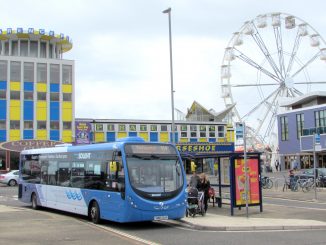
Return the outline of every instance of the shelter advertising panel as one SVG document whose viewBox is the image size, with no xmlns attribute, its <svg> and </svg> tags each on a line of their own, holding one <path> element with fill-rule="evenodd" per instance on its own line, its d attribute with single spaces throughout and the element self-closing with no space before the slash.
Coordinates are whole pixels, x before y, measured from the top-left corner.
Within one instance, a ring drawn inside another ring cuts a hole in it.
<svg viewBox="0 0 326 245">
<path fill-rule="evenodd" d="M 248 205 L 255 205 L 260 204 L 260 200 L 259 177 L 259 163 L 258 159 L 247 159 L 248 189 Z M 246 177 L 245 176 L 245 168 L 244 159 L 235 159 L 235 171 L 234 175 L 235 179 L 235 190 L 236 206 L 241 206 L 246 205 L 245 181 Z"/>
</svg>

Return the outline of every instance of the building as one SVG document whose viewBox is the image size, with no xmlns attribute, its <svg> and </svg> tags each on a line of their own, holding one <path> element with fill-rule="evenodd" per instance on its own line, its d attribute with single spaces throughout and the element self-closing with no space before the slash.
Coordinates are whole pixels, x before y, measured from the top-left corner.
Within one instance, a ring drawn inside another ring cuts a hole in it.
<svg viewBox="0 0 326 245">
<path fill-rule="evenodd" d="M 0 170 L 5 170 L 18 168 L 17 157 L 15 146 L 19 145 L 22 148 L 31 147 L 50 146 L 59 142 L 74 142 L 74 60 L 63 60 L 63 54 L 72 48 L 72 43 L 68 36 L 61 34 L 57 34 L 53 31 L 46 32 L 42 29 L 37 30 L 33 28 L 24 29 L 20 28 L 14 29 L 9 28 L 0 30 L 0 141 L 2 150 L 0 150 Z"/>
<path fill-rule="evenodd" d="M 282 169 L 290 169 L 295 167 L 294 164 L 298 163 L 298 168 L 312 168 L 314 164 L 314 150 L 316 153 L 316 167 L 326 167 L 326 92 L 318 92 L 312 92 L 283 103 L 280 105 L 289 109 L 288 111 L 281 113 L 277 116 L 278 126 L 279 152 L 281 165 Z"/>
<path fill-rule="evenodd" d="M 234 152 L 234 128 L 225 121 L 220 121 L 221 117 L 226 118 L 226 110 L 216 113 L 203 107 L 198 102 L 194 101 L 185 118 L 187 120 L 175 120 L 175 138 L 176 146 L 179 150 L 185 162 L 186 171 L 190 172 L 190 160 L 196 160 L 196 165 L 203 171 L 208 171 L 213 168 L 214 160 L 218 154 L 225 154 Z M 170 120 L 133 120 L 76 118 L 76 143 L 85 144 L 89 143 L 112 142 L 125 137 L 136 136 L 140 137 L 149 142 L 172 142 L 172 126 Z M 228 111 L 233 110 L 230 107 Z"/>
</svg>

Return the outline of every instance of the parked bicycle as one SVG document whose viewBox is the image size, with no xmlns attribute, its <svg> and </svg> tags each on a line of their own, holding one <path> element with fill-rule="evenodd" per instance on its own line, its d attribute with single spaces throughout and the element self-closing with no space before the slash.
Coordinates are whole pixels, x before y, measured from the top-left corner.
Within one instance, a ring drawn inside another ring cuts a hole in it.
<svg viewBox="0 0 326 245">
<path fill-rule="evenodd" d="M 263 176 L 261 180 L 262 186 L 262 188 L 267 189 L 271 189 L 273 186 L 273 182 L 268 176 L 264 176 L 264 178 Z"/>
<path fill-rule="evenodd" d="M 305 192 L 309 192 L 311 190 L 316 188 L 317 187 L 322 187 L 320 188 L 324 187 L 320 177 L 318 177 L 314 182 L 314 178 L 310 178 L 306 180 L 307 181 L 303 184 L 302 191 Z"/>
</svg>

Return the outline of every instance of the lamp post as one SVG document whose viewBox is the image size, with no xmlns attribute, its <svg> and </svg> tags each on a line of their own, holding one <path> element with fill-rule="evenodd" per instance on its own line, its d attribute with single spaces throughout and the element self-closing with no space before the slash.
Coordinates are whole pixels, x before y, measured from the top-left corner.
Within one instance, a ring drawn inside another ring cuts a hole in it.
<svg viewBox="0 0 326 245">
<path fill-rule="evenodd" d="M 171 86 L 171 98 L 172 116 L 172 130 L 171 128 L 172 136 L 172 143 L 175 143 L 175 138 L 174 113 L 174 98 L 173 79 L 173 71 L 172 52 L 172 43 L 171 26 L 171 8 L 169 8 L 165 10 L 161 13 L 168 14 L 169 22 L 169 38 L 170 56 L 170 68 Z"/>
</svg>

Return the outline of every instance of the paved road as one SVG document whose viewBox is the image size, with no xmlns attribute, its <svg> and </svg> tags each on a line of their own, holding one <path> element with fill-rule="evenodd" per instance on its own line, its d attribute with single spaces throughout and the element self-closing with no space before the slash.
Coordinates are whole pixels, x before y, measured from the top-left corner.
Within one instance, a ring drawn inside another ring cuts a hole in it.
<svg viewBox="0 0 326 245">
<path fill-rule="evenodd" d="M 17 188 L 9 187 L 0 187 L 0 206 L 2 206 L 2 212 L 0 212 L 0 225 L 1 243 L 6 244 L 96 244 L 188 244 L 235 244 L 250 245 L 258 243 L 261 244 L 285 244 L 289 245 L 306 244 L 325 244 L 325 230 L 276 231 L 225 232 L 196 230 L 185 227 L 173 226 L 155 222 L 150 222 L 131 224 L 119 224 L 110 222 L 106 222 L 99 226 L 93 224 L 83 217 L 51 210 L 36 211 L 17 200 Z M 278 198 L 265 197 L 264 212 L 260 213 L 251 208 L 251 215 L 262 217 L 272 214 L 276 216 L 280 216 L 289 215 L 286 210 L 292 210 L 292 213 L 297 219 L 299 215 L 325 216 L 324 203 L 300 202 L 277 197 Z M 228 206 L 221 209 L 214 209 L 218 212 L 229 212 Z M 9 210 L 4 209 L 5 204 Z"/>
</svg>

